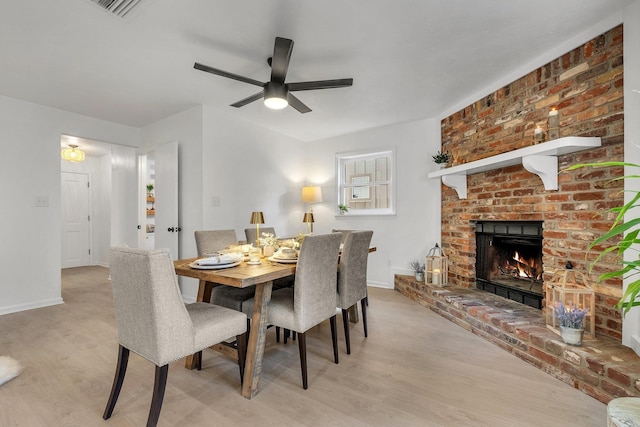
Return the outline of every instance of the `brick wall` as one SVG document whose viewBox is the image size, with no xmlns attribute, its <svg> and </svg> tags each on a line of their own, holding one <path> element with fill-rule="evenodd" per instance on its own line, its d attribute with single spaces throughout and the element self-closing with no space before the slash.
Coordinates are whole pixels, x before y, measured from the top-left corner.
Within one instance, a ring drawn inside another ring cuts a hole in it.
<svg viewBox="0 0 640 427">
<path fill-rule="evenodd" d="M 549 110 L 556 107 L 560 116 L 560 136 L 596 136 L 602 138 L 602 147 L 557 157 L 560 170 L 577 163 L 610 160 L 623 160 L 623 27 L 618 26 L 444 119 L 441 123 L 442 149 L 452 154 L 451 166 L 499 154 L 535 144 L 534 129 L 539 125 L 546 133 Z M 475 287 L 475 220 L 544 220 L 543 260 L 546 280 L 550 279 L 550 271 L 564 266 L 569 259 L 578 270 L 586 273 L 596 253 L 587 253 L 588 244 L 610 227 L 613 217 L 607 210 L 622 204 L 621 182 L 609 182 L 611 178 L 622 176 L 622 168 L 581 169 L 571 172 L 561 172 L 558 179 L 559 191 L 546 191 L 539 178 L 519 165 L 467 176 L 468 198 L 460 201 L 454 190 L 442 185 L 442 245 L 451 261 L 450 282 L 465 287 Z M 597 285 L 596 310 L 596 332 L 621 339 L 621 315 L 612 307 L 621 295 L 621 281 L 612 280 Z M 619 260 L 613 256 L 608 256 L 594 268 L 592 277 L 596 278 L 599 273 L 619 268 Z"/>
</svg>

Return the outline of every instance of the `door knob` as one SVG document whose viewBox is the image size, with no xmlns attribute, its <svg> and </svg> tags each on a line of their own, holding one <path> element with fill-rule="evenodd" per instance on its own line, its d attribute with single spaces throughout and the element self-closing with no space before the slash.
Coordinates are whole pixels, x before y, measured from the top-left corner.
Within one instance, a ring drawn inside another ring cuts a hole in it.
<svg viewBox="0 0 640 427">
<path fill-rule="evenodd" d="M 168 230 L 168 232 L 174 232 L 174 227 L 169 227 Z"/>
</svg>

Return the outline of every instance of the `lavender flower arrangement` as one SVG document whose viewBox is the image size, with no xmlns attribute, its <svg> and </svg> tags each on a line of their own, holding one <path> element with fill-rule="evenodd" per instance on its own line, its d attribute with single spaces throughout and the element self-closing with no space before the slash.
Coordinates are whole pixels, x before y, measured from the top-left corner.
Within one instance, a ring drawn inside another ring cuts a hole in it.
<svg viewBox="0 0 640 427">
<path fill-rule="evenodd" d="M 581 309 L 575 305 L 566 306 L 561 302 L 557 302 L 554 307 L 554 314 L 558 321 L 559 326 L 568 328 L 579 329 L 583 328 L 584 319 L 588 311 L 588 308 Z"/>
</svg>

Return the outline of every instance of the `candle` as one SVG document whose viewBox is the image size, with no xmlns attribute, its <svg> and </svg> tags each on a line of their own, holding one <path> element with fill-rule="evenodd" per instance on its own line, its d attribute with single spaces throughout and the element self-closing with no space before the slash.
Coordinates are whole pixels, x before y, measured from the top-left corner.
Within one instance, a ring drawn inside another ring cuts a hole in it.
<svg viewBox="0 0 640 427">
<path fill-rule="evenodd" d="M 432 284 L 440 284 L 440 269 L 434 269 L 433 272 Z"/>
<path fill-rule="evenodd" d="M 556 116 L 558 115 L 558 111 L 554 108 L 552 108 L 549 112 L 549 116 Z"/>
<path fill-rule="evenodd" d="M 537 135 L 542 134 L 542 130 L 540 126 L 537 126 L 535 130 L 534 129 L 534 134 Z"/>
</svg>

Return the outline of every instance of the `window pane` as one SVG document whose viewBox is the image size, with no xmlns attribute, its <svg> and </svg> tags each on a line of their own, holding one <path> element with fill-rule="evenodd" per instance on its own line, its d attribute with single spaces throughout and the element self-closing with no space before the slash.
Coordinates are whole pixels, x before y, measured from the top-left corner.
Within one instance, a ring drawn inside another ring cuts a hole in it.
<svg viewBox="0 0 640 427">
<path fill-rule="evenodd" d="M 368 186 L 348 187 L 344 189 L 343 199 L 346 205 L 351 209 L 386 209 L 391 208 L 391 186 L 388 184 L 381 184 L 383 185 Z M 360 197 L 353 197 L 365 193 L 369 196 L 368 198 Z"/>
<path fill-rule="evenodd" d="M 357 155 L 341 156 L 337 154 L 339 203 L 348 206 L 350 214 L 379 214 L 386 215 L 395 213 L 392 193 L 393 189 L 393 156 L 393 151 L 386 151 Z"/>
</svg>

